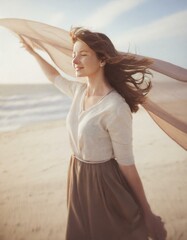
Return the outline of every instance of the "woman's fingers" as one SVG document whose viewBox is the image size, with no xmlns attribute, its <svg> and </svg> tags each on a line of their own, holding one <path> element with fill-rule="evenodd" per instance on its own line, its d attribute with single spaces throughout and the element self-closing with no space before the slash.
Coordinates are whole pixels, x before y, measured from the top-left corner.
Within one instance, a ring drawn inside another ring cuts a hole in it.
<svg viewBox="0 0 187 240">
<path fill-rule="evenodd" d="M 19 42 L 22 44 L 26 44 L 26 43 L 22 36 L 20 34 L 19 37 Z"/>
<path fill-rule="evenodd" d="M 156 240 L 158 239 L 159 240 L 165 240 L 167 235 L 167 232 L 164 226 L 164 224 L 161 218 L 160 217 L 156 217 L 158 218 L 155 220 L 155 225 L 156 229 L 155 227 Z"/>
<path fill-rule="evenodd" d="M 164 226 L 164 222 L 162 221 L 161 217 L 157 216 L 153 214 L 151 215 L 153 216 L 149 216 L 146 220 L 147 229 L 150 237 L 151 237 L 152 240 L 166 240 L 167 234 L 167 232 Z"/>
<path fill-rule="evenodd" d="M 28 44 L 26 42 L 23 37 L 19 35 L 19 36 L 21 47 L 26 49 L 29 53 L 33 53 L 34 51 L 32 47 Z"/>
</svg>

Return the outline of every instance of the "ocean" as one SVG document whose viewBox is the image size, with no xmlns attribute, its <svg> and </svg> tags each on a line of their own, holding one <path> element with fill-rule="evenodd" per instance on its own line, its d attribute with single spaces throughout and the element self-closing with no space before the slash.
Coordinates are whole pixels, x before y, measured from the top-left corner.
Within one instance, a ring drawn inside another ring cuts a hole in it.
<svg viewBox="0 0 187 240">
<path fill-rule="evenodd" d="M 64 119 L 66 118 L 69 108 L 71 104 L 71 99 L 58 90 L 53 84 L 1 84 L 0 87 L 0 132 L 12 131 L 24 126 L 29 125 L 33 123 Z"/>
</svg>

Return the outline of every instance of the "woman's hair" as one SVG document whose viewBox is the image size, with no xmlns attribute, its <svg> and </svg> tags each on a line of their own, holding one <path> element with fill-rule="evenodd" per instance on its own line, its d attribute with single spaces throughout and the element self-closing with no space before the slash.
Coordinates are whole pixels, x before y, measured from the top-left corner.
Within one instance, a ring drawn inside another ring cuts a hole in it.
<svg viewBox="0 0 187 240">
<path fill-rule="evenodd" d="M 135 55 L 128 53 L 121 53 L 116 50 L 113 44 L 109 38 L 105 34 L 91 31 L 83 28 L 78 27 L 70 30 L 70 35 L 74 44 L 78 40 L 85 42 L 96 54 L 99 59 L 105 61 L 104 72 L 106 78 L 111 86 L 125 99 L 129 106 L 132 112 L 137 112 L 139 108 L 138 104 L 142 104 L 145 100 L 147 94 L 151 88 L 151 82 L 148 77 L 151 73 L 149 72 L 148 67 L 152 62 L 149 58 L 144 58 L 138 59 Z"/>
</svg>

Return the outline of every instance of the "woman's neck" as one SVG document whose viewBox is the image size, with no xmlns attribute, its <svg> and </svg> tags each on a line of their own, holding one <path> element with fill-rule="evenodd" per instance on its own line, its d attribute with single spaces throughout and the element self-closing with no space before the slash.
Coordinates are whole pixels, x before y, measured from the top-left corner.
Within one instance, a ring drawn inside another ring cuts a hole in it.
<svg viewBox="0 0 187 240">
<path fill-rule="evenodd" d="M 112 88 L 105 78 L 104 76 L 96 76 L 92 77 L 87 77 L 87 95 L 90 96 L 99 96 L 105 94 L 106 94 L 106 92 L 112 89 Z"/>
</svg>

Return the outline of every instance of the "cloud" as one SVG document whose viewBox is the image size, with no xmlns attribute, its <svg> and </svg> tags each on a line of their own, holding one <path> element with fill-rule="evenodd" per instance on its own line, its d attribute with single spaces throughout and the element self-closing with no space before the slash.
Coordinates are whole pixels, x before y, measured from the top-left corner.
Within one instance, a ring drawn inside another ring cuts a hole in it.
<svg viewBox="0 0 187 240">
<path fill-rule="evenodd" d="M 133 29 L 132 31 L 127 32 L 123 35 L 120 35 L 118 38 L 114 39 L 119 48 L 120 47 L 124 46 L 124 42 L 127 43 L 131 43 L 129 44 L 135 43 L 136 45 L 140 44 L 144 44 L 151 41 L 155 41 L 169 38 L 174 37 L 182 37 L 180 36 L 187 38 L 187 29 L 186 24 L 187 14 L 187 10 L 183 11 L 181 11 L 157 20 L 145 26 Z"/>
<path fill-rule="evenodd" d="M 61 27 L 62 25 L 62 23 L 66 22 L 65 19 L 66 21 L 65 16 L 63 11 L 63 14 L 60 10 L 59 12 L 55 12 L 50 14 L 48 20 L 47 19 L 47 24 L 53 25 L 53 26 L 57 27 Z"/>
<path fill-rule="evenodd" d="M 1 4 L 0 11 L 0 18 L 17 18 L 28 19 L 46 23 L 57 26 L 60 26 L 64 21 L 65 23 L 65 13 L 59 10 L 54 9 L 56 8 L 51 8 L 51 5 L 46 0 L 46 4 L 42 4 L 44 3 L 39 1 L 37 2 L 30 0 L 20 0 L 12 1 L 0 0 L 0 6 Z"/>
<path fill-rule="evenodd" d="M 83 25 L 86 26 L 93 27 L 97 29 L 100 29 L 108 25 L 117 17 L 121 14 L 126 11 L 128 11 L 134 8 L 142 3 L 146 1 L 147 0 L 114 0 L 107 3 L 107 4 L 101 7 L 88 18 L 83 21 Z"/>
</svg>

